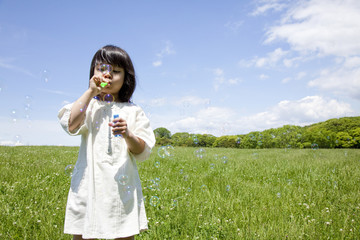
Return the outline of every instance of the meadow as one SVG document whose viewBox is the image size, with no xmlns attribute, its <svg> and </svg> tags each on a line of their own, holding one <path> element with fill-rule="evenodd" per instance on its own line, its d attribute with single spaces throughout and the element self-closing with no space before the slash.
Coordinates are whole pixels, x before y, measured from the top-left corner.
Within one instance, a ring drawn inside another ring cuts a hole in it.
<svg viewBox="0 0 360 240">
<path fill-rule="evenodd" d="M 158 155 L 158 148 L 153 149 L 150 159 L 138 164 L 149 222 L 149 230 L 140 234 L 136 239 L 360 239 L 360 151 L 356 149 L 257 149 L 203 148 L 175 147 L 168 155 Z M 66 200 L 71 178 L 64 173 L 65 166 L 76 163 L 78 147 L 26 146 L 10 147 L 0 146 L 0 239 L 72 239 L 71 236 L 62 234 Z"/>
</svg>

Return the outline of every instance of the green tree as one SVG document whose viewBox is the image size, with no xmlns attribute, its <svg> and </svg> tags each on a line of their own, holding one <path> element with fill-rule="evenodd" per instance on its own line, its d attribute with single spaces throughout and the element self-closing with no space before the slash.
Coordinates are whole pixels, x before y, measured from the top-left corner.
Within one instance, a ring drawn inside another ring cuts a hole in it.
<svg viewBox="0 0 360 240">
<path fill-rule="evenodd" d="M 156 129 L 155 128 L 154 133 L 156 138 L 164 138 L 171 139 L 171 132 L 167 129 L 163 127 L 161 127 Z"/>
</svg>

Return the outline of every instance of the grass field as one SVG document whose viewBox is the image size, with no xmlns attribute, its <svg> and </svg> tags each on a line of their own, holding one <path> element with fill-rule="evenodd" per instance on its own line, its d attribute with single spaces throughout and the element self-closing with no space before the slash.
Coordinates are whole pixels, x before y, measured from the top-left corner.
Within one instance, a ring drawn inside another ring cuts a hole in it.
<svg viewBox="0 0 360 240">
<path fill-rule="evenodd" d="M 137 239 L 360 239 L 360 151 L 355 149 L 316 150 L 282 149 L 243 150 L 237 149 L 205 149 L 205 153 L 201 156 L 196 152 L 197 148 L 175 148 L 172 157 L 160 158 L 155 148 L 150 159 L 138 165 L 144 193 L 149 224 L 149 230 L 141 234 Z M 0 168 L 1 172 L 0 199 L 0 239 L 72 239 L 62 233 L 66 200 L 71 179 L 64 173 L 64 168 L 69 164 L 74 164 L 77 158 L 78 147 L 45 147 L 23 146 L 21 147 L 0 147 Z"/>
</svg>

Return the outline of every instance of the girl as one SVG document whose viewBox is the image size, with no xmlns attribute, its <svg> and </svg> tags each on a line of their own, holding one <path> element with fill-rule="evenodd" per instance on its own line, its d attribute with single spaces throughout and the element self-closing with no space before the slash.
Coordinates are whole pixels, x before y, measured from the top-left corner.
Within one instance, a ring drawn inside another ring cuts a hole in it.
<svg viewBox="0 0 360 240">
<path fill-rule="evenodd" d="M 91 62 L 89 87 L 78 100 L 71 104 L 64 106 L 59 112 L 58 117 L 64 130 L 71 135 L 81 135 L 81 144 L 78 157 L 72 177 L 66 209 L 64 233 L 75 235 L 72 239 L 106 238 L 104 239 L 133 239 L 140 231 L 148 229 L 140 181 L 135 160 L 142 161 L 149 157 L 151 150 L 155 143 L 155 138 L 148 119 L 141 108 L 130 101 L 136 85 L 134 68 L 130 57 L 123 49 L 111 45 L 107 45 L 96 52 Z"/>
</svg>

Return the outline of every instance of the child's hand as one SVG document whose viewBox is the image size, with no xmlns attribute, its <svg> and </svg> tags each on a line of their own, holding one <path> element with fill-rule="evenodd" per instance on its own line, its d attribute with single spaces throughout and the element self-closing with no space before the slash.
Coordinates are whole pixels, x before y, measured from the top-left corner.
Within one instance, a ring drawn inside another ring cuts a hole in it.
<svg viewBox="0 0 360 240">
<path fill-rule="evenodd" d="M 125 138 L 127 138 L 129 135 L 129 131 L 127 126 L 127 122 L 124 119 L 120 118 L 115 118 L 112 123 L 111 121 L 108 125 L 112 127 L 112 131 L 114 135 L 118 135 L 120 134 Z"/>
<path fill-rule="evenodd" d="M 91 89 L 94 94 L 95 95 L 99 95 L 102 90 L 101 83 L 109 83 L 108 79 L 105 78 L 100 75 L 94 75 L 90 80 L 89 88 Z"/>
</svg>

